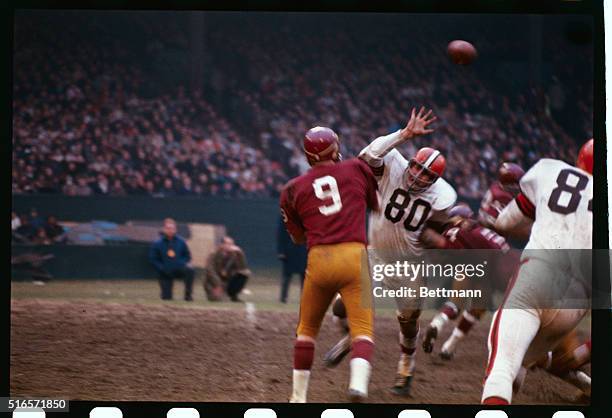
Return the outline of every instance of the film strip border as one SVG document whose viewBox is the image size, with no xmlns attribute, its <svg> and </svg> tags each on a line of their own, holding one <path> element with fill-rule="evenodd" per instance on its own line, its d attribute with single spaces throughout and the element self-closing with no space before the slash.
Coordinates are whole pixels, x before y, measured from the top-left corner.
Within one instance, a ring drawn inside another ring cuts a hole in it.
<svg viewBox="0 0 612 418">
<path fill-rule="evenodd" d="M 455 418 L 465 417 L 484 418 L 527 418 L 531 417 L 546 418 L 589 418 L 601 415 L 592 413 L 588 407 L 582 408 L 575 408 L 580 410 L 558 410 L 559 408 L 548 406 L 529 406 L 513 407 L 506 410 L 493 409 L 481 410 L 476 406 L 454 405 L 430 407 L 424 406 L 419 409 L 402 409 L 397 413 L 390 411 L 398 407 L 386 405 L 366 405 L 360 406 L 353 411 L 347 407 L 327 408 L 319 404 L 314 404 L 306 406 L 276 407 L 242 408 L 238 405 L 230 408 L 234 413 L 223 412 L 223 416 L 227 418 L 294 418 L 300 416 L 312 418 L 370 418 L 376 415 L 381 418 L 441 418 L 451 416 Z M 94 407 L 90 409 L 84 405 L 76 407 L 71 405 L 70 412 L 45 412 L 41 410 L 17 410 L 13 412 L 13 418 L 81 417 L 98 418 L 129 418 L 143 416 L 152 417 L 183 418 L 206 418 L 210 417 L 219 418 L 221 415 L 215 407 L 215 411 L 206 411 L 207 408 L 177 407 L 165 407 L 160 404 L 154 408 L 144 404 L 140 408 L 136 406 L 125 408 L 114 406 Z"/>
</svg>

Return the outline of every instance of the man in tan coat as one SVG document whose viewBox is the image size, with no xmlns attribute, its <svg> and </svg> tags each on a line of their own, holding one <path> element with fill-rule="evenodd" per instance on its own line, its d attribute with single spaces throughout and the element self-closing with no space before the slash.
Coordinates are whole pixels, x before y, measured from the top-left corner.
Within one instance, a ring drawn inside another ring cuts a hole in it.
<svg viewBox="0 0 612 418">
<path fill-rule="evenodd" d="M 214 252 L 210 254 L 206 262 L 204 284 L 204 289 L 210 301 L 217 301 L 221 300 L 223 293 L 227 294 L 233 302 L 241 302 L 238 296 L 244 287 L 251 273 L 248 268 L 245 255 L 241 248 L 237 246 L 231 237 L 225 236 L 222 241 Z"/>
</svg>

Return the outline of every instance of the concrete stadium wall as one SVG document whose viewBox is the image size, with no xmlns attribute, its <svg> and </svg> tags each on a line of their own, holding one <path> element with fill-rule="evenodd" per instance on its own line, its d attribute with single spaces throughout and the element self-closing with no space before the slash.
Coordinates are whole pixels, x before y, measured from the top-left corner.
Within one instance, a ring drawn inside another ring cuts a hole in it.
<svg viewBox="0 0 612 418">
<path fill-rule="evenodd" d="M 37 208 L 41 216 L 54 215 L 63 221 L 79 221 L 104 220 L 121 223 L 129 220 L 160 221 L 166 217 L 172 217 L 181 222 L 193 222 L 225 225 L 227 231 L 245 251 L 250 267 L 257 269 L 275 269 L 280 267 L 276 255 L 276 237 L 279 218 L 278 203 L 276 199 L 261 199 L 257 200 L 183 197 L 159 198 L 135 196 L 125 197 L 80 197 L 49 195 L 15 195 L 13 199 L 13 209 L 19 213 L 28 213 L 31 208 Z M 56 258 L 45 265 L 54 276 L 65 278 L 140 278 L 157 277 L 147 261 L 148 246 L 131 244 L 112 246 L 83 246 L 71 245 L 34 247 L 30 246 L 13 246 L 13 251 L 25 251 L 34 249 L 38 252 L 55 254 Z M 468 199 L 461 199 L 477 210 L 479 202 Z"/>
<path fill-rule="evenodd" d="M 227 231 L 245 251 L 249 264 L 256 268 L 278 267 L 278 261 L 276 257 L 276 236 L 279 219 L 278 201 L 274 199 L 252 199 L 195 198 L 189 197 L 157 198 L 136 196 L 124 197 L 81 197 L 50 195 L 15 195 L 12 202 L 13 210 L 19 213 L 29 213 L 30 208 L 37 208 L 41 216 L 54 215 L 61 221 L 79 221 L 104 220 L 121 223 L 129 220 L 160 221 L 167 217 L 172 217 L 181 222 L 193 222 L 225 225 Z M 116 247 L 125 250 L 127 246 Z M 107 251 L 100 247 L 99 251 Z"/>
<path fill-rule="evenodd" d="M 20 255 L 26 253 L 34 253 L 42 255 L 52 254 L 54 258 L 45 262 L 42 267 L 55 278 L 68 279 L 148 279 L 157 277 L 155 270 L 149 263 L 147 258 L 149 246 L 145 245 L 132 244 L 126 245 L 59 245 L 37 246 L 19 244 L 12 246 L 12 255 Z M 30 278 L 26 270 L 21 268 L 12 268 L 12 278 Z"/>
</svg>

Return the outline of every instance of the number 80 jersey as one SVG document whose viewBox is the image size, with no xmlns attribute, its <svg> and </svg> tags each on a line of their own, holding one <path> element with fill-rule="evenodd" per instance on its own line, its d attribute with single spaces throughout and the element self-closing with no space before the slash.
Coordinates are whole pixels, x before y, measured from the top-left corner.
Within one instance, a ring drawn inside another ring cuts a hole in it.
<svg viewBox="0 0 612 418">
<path fill-rule="evenodd" d="M 427 190 L 417 193 L 407 191 L 406 170 L 409 162 L 394 148 L 383 159 L 383 173 L 378 179 L 381 209 L 379 213 L 371 213 L 369 220 L 369 241 L 372 248 L 380 256 L 384 258 L 386 253 L 391 257 L 397 257 L 398 254 L 419 256 L 424 248 L 420 241 L 420 235 L 427 221 L 446 217 L 445 212 L 455 204 L 457 195 L 453 187 L 442 178 L 438 178 Z M 390 262 L 395 260 L 385 260 Z"/>
<path fill-rule="evenodd" d="M 520 181 L 521 192 L 516 200 L 519 208 L 525 215 L 534 219 L 529 241 L 525 249 L 592 249 L 592 240 L 593 218 L 592 214 L 593 180 L 592 175 L 578 168 L 559 160 L 545 158 L 540 160 L 524 175 Z"/>
<path fill-rule="evenodd" d="M 289 234 L 294 238 L 305 235 L 308 249 L 315 245 L 349 242 L 360 242 L 366 244 L 366 208 L 378 210 L 376 179 L 367 164 L 361 160 L 353 158 L 339 163 L 327 165 L 316 165 L 304 174 L 289 181 L 282 191 L 280 204 L 282 217 Z"/>
</svg>

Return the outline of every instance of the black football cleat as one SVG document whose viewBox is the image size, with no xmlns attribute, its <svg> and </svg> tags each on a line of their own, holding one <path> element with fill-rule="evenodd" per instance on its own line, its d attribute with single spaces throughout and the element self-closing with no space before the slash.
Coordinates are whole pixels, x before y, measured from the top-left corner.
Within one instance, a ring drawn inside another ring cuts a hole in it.
<svg viewBox="0 0 612 418">
<path fill-rule="evenodd" d="M 438 329 L 432 326 L 430 324 L 427 329 L 426 334 L 423 340 L 422 346 L 425 353 L 431 353 L 433 350 L 435 341 L 437 337 L 438 333 Z"/>
<path fill-rule="evenodd" d="M 398 396 L 406 397 L 410 396 L 412 378 L 414 377 L 411 375 L 404 376 L 406 375 L 397 374 L 394 386 L 391 389 L 392 393 Z"/>
<path fill-rule="evenodd" d="M 349 389 L 348 395 L 349 397 L 350 402 L 355 403 L 362 403 L 366 402 L 367 398 L 367 395 L 357 390 L 353 389 Z"/>
</svg>

